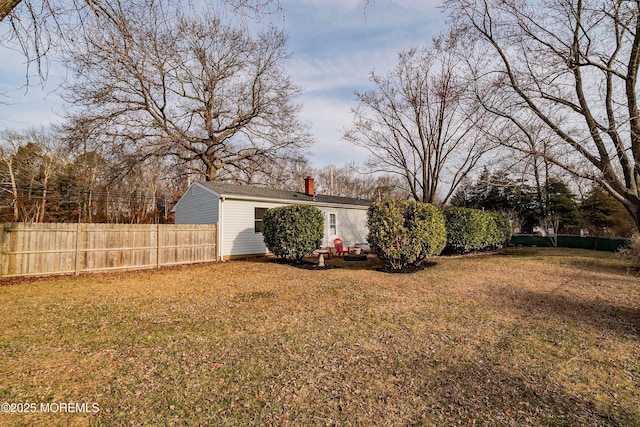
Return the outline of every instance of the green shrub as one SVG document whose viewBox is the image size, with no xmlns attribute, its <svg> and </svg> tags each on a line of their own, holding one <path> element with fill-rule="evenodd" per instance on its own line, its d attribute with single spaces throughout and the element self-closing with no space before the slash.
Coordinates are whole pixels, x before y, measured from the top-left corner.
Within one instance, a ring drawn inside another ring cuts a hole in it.
<svg viewBox="0 0 640 427">
<path fill-rule="evenodd" d="M 484 246 L 484 242 L 486 230 L 486 220 L 481 211 L 474 209 L 467 208 L 447 207 L 443 211 L 445 217 L 447 236 L 447 242 L 445 251 L 449 253 L 466 253 L 475 250 L 479 250 Z"/>
<path fill-rule="evenodd" d="M 424 203 L 397 200 L 374 203 L 368 208 L 368 220 L 369 234 L 367 239 L 372 249 L 385 264 L 392 269 L 397 270 L 412 266 L 418 266 L 432 256 L 440 254 L 446 242 L 446 232 L 443 215 L 435 206 Z"/>
<path fill-rule="evenodd" d="M 498 231 L 498 236 L 497 245 L 503 245 L 507 244 L 510 240 L 512 236 L 512 228 L 511 223 L 508 218 L 501 214 L 497 213 L 493 213 L 492 215 L 497 227 Z"/>
<path fill-rule="evenodd" d="M 501 235 L 497 221 L 496 221 L 493 213 L 483 213 L 486 217 L 486 225 L 484 238 L 482 243 L 484 248 L 489 248 L 498 246 L 500 243 Z"/>
<path fill-rule="evenodd" d="M 466 253 L 498 246 L 507 243 L 511 236 L 511 226 L 509 220 L 501 214 L 485 212 L 480 210 L 467 208 L 449 207 L 443 210 L 446 219 L 447 241 L 445 252 L 452 253 Z"/>
<path fill-rule="evenodd" d="M 275 256 L 300 262 L 304 256 L 321 247 L 324 231 L 324 218 L 320 210 L 314 206 L 308 205 L 291 205 L 269 209 L 265 213 L 263 219 L 264 228 L 263 233 L 265 245 Z"/>
</svg>

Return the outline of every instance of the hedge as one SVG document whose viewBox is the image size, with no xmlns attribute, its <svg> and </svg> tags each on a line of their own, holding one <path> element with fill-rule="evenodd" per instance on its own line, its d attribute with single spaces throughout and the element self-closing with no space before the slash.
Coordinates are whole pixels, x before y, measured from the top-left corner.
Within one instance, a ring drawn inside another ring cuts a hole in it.
<svg viewBox="0 0 640 427">
<path fill-rule="evenodd" d="M 473 251 L 477 251 L 499 246 L 508 242 L 511 236 L 511 226 L 509 220 L 500 214 L 487 212 L 475 209 L 455 207 L 448 207 L 443 210 L 446 222 L 447 243 L 445 248 L 445 252 L 450 253 L 467 253 Z"/>
<path fill-rule="evenodd" d="M 430 204 L 410 201 L 393 200 L 371 204 L 368 210 L 368 220 L 369 234 L 367 239 L 372 249 L 387 266 L 394 270 L 400 270 L 407 267 L 418 266 L 430 257 L 440 254 L 446 243 L 446 233 L 444 217 L 439 209 Z"/>
<path fill-rule="evenodd" d="M 263 219 L 264 228 L 263 233 L 265 245 L 275 256 L 300 262 L 304 256 L 320 248 L 324 233 L 324 218 L 321 212 L 317 207 L 309 205 L 290 205 L 269 209 L 265 213 Z"/>
<path fill-rule="evenodd" d="M 511 223 L 508 218 L 501 214 L 497 213 L 492 213 L 491 215 L 496 225 L 497 229 L 497 234 L 496 238 L 494 242 L 494 246 L 507 244 L 510 240 L 512 236 L 512 228 Z"/>
</svg>

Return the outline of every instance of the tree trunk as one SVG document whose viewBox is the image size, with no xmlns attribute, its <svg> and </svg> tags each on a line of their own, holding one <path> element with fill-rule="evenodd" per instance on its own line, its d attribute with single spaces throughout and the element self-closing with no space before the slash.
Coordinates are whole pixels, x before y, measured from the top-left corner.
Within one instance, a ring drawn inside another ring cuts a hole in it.
<svg viewBox="0 0 640 427">
<path fill-rule="evenodd" d="M 20 0 L 0 0 L 0 21 L 4 20 L 4 18 L 22 1 Z"/>
<path fill-rule="evenodd" d="M 5 158 L 5 162 L 7 165 L 10 177 L 11 189 L 13 200 L 12 204 L 13 208 L 13 221 L 16 222 L 19 220 L 18 193 L 17 186 L 15 177 L 15 173 L 13 169 L 13 159 L 6 160 Z"/>
</svg>

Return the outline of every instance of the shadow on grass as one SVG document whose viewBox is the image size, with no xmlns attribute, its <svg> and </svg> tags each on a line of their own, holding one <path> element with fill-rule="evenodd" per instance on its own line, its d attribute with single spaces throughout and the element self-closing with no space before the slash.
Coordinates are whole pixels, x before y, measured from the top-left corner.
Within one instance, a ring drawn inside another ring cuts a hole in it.
<svg viewBox="0 0 640 427">
<path fill-rule="evenodd" d="M 285 259 L 275 258 L 268 258 L 269 262 L 281 265 L 284 265 L 301 269 L 308 270 L 313 270 L 318 271 L 325 270 L 329 270 L 342 267 L 334 265 L 325 262 L 325 266 L 319 267 L 318 263 L 306 258 L 299 262 L 294 261 Z"/>
<path fill-rule="evenodd" d="M 422 376 L 421 372 L 433 372 L 434 367 L 424 360 L 418 360 L 407 370 L 415 373 L 405 380 L 411 380 L 417 388 L 416 395 L 422 396 L 430 405 L 419 410 L 427 414 L 418 414 L 417 419 L 425 416 L 434 417 L 443 422 L 450 420 L 465 420 L 471 425 L 560 425 L 564 426 L 585 425 L 624 425 L 627 420 L 637 420 L 638 414 L 631 414 L 619 410 L 614 413 L 603 413 L 596 408 L 595 404 L 586 397 L 573 395 L 561 385 L 548 381 L 544 376 L 531 372 L 511 372 L 501 366 L 494 361 L 481 358 L 476 363 L 462 362 L 453 362 L 439 368 L 437 376 Z M 424 380 L 415 385 L 416 378 Z"/>
<path fill-rule="evenodd" d="M 496 293 L 495 298 L 501 302 L 501 307 L 534 316 L 552 316 L 561 321 L 576 321 L 597 328 L 615 333 L 621 336 L 632 336 L 636 338 L 640 335 L 640 308 L 619 306 L 596 297 L 590 300 L 554 293 L 549 293 L 518 289 L 513 289 Z"/>
<path fill-rule="evenodd" d="M 363 270 L 374 271 L 384 266 L 382 262 L 374 255 L 368 255 L 366 261 L 346 261 L 341 257 L 333 256 L 329 259 L 325 258 L 325 268 L 318 267 L 318 256 L 306 256 L 300 264 L 296 264 L 290 261 L 284 260 L 271 256 L 247 258 L 244 261 L 259 263 L 271 263 L 289 266 L 309 270 L 319 270 L 317 271 L 336 269 Z"/>
<path fill-rule="evenodd" d="M 418 266 L 411 266 L 398 270 L 394 270 L 385 265 L 376 255 L 368 254 L 366 259 L 352 259 L 334 256 L 327 260 L 325 260 L 326 265 L 326 269 L 338 268 L 342 269 L 368 271 L 388 273 L 389 274 L 410 274 L 422 271 L 429 268 L 436 266 L 438 262 L 432 261 L 427 261 Z M 313 257 L 305 257 L 305 262 L 317 264 L 317 258 Z"/>
<path fill-rule="evenodd" d="M 547 259 L 552 263 L 563 265 L 568 265 L 582 271 L 596 271 L 623 276 L 635 275 L 630 268 L 630 263 L 617 253 L 598 251 L 585 249 L 565 248 L 510 247 L 501 250 L 498 255 L 503 257 L 518 258 L 534 260 L 543 260 Z"/>
</svg>

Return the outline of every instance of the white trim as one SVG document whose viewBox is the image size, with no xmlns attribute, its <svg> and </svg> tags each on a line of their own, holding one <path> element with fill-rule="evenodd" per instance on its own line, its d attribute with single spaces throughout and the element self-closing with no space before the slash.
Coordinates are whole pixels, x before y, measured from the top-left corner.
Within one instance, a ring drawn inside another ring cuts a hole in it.
<svg viewBox="0 0 640 427">
<path fill-rule="evenodd" d="M 224 223 L 223 219 L 224 211 L 224 200 L 225 200 L 224 196 L 218 197 L 219 203 L 219 208 L 218 229 L 219 251 L 220 261 L 224 261 L 224 243 L 223 245 L 224 239 L 223 240 L 224 233 Z"/>
<path fill-rule="evenodd" d="M 339 236 L 338 229 L 339 229 L 338 224 L 338 212 L 335 210 L 326 210 L 326 220 L 325 218 L 326 227 L 325 234 L 326 232 L 327 239 L 326 246 L 333 246 L 333 240 Z M 332 214 L 334 217 L 335 233 L 331 233 L 331 218 Z"/>
</svg>

